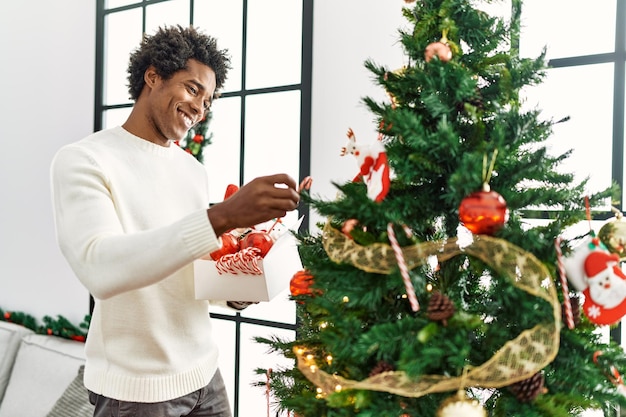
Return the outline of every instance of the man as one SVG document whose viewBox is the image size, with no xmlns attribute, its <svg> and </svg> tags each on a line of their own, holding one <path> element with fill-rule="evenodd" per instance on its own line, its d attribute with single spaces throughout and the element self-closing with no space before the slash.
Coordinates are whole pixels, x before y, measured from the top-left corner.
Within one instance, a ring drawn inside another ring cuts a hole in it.
<svg viewBox="0 0 626 417">
<path fill-rule="evenodd" d="M 215 40 L 192 28 L 166 27 L 145 38 L 138 49 L 131 54 L 129 69 L 129 93 L 135 102 L 131 114 L 123 125 L 95 133 L 80 141 L 63 147 L 56 155 L 51 168 L 55 218 L 60 248 L 77 276 L 95 298 L 95 304 L 86 345 L 85 385 L 95 406 L 94 416 L 232 416 L 217 364 L 217 349 L 213 341 L 207 301 L 195 300 L 192 262 L 219 248 L 219 235 L 230 229 L 252 226 L 284 215 L 298 206 L 299 198 L 294 180 L 284 173 L 258 178 L 242 187 L 228 199 L 209 208 L 207 171 L 196 160 L 171 142 L 182 139 L 190 128 L 200 121 L 225 81 L 230 62 L 225 51 L 217 49 Z"/>
</svg>

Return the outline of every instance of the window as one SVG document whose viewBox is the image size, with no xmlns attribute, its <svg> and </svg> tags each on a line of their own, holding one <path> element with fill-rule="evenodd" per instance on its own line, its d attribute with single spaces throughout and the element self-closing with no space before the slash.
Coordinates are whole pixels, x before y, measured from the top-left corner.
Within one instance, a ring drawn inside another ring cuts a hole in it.
<svg viewBox="0 0 626 417">
<path fill-rule="evenodd" d="M 620 203 L 615 207 L 623 212 L 624 200 L 624 131 L 626 83 L 626 2 L 619 0 L 612 0 L 592 4 L 582 0 L 552 0 L 548 2 L 525 1 L 522 6 L 519 46 L 520 56 L 524 58 L 536 58 L 546 48 L 549 68 L 544 81 L 541 85 L 526 89 L 523 93 L 527 107 L 540 109 L 545 117 L 557 121 L 563 118 L 569 118 L 566 122 L 556 124 L 548 143 L 549 149 L 556 155 L 571 149 L 573 154 L 560 167 L 563 172 L 574 173 L 576 183 L 588 177 L 587 188 L 590 193 L 606 189 L 613 181 L 622 188 Z M 507 0 L 481 5 L 486 12 L 510 19 L 512 7 L 518 0 Z M 605 220 L 613 216 L 608 205 L 605 215 L 594 216 L 591 227 L 597 232 Z M 624 341 L 621 325 L 609 331 L 616 341 Z M 587 223 L 578 225 L 571 232 L 572 236 L 589 231 Z M 529 222 L 540 223 L 546 219 L 529 219 Z"/>
<path fill-rule="evenodd" d="M 212 107 L 213 117 L 209 126 L 213 142 L 204 150 L 204 163 L 211 181 L 210 200 L 214 203 L 222 201 L 227 184 L 244 184 L 256 176 L 285 171 L 297 180 L 308 174 L 310 165 L 310 115 L 312 40 L 312 0 L 232 0 L 227 2 L 214 0 L 97 0 L 97 23 L 95 131 L 122 124 L 129 114 L 133 104 L 128 97 L 126 75 L 129 54 L 140 43 L 143 33 L 152 34 L 159 26 L 179 24 L 185 26 L 192 24 L 217 38 L 219 47 L 229 49 L 233 66 L 220 97 Z M 221 353 L 220 366 L 228 389 L 234 416 L 255 415 L 266 408 L 263 389 L 251 386 L 251 382 L 264 379 L 254 374 L 255 368 L 275 366 L 280 359 L 266 354 L 263 346 L 252 342 L 252 337 L 276 335 L 289 338 L 295 335 L 295 307 L 287 291 L 270 302 L 254 305 L 240 313 L 214 307 L 211 312 Z M 299 214 L 291 212 L 284 224 L 295 224 Z M 302 228 L 309 228 L 306 215 Z"/>
<path fill-rule="evenodd" d="M 537 56 L 545 46 L 550 68 L 544 83 L 528 93 L 529 106 L 537 103 L 545 115 L 558 120 L 564 117 L 570 118 L 567 122 L 557 124 L 550 142 L 554 151 L 559 153 L 573 148 L 572 155 L 562 169 L 567 172 L 575 172 L 577 181 L 589 176 L 588 192 L 598 191 L 610 186 L 612 180 L 623 184 L 622 161 L 612 154 L 614 145 L 623 144 L 624 106 L 624 3 L 614 0 L 592 5 L 580 0 L 571 1 L 557 0 L 548 3 L 525 2 L 522 11 L 522 32 L 520 38 L 520 56 L 525 57 Z M 559 15 L 558 25 L 549 17 Z"/>
<path fill-rule="evenodd" d="M 519 49 L 521 57 L 536 57 L 546 46 L 549 69 L 544 83 L 527 91 L 528 105 L 540 108 L 545 115 L 556 120 L 565 117 L 571 118 L 566 122 L 557 124 L 549 143 L 554 153 L 561 153 L 572 148 L 572 155 L 562 167 L 563 171 L 574 173 L 577 182 L 589 176 L 588 192 L 596 192 L 608 187 L 612 181 L 618 184 L 622 190 L 617 209 L 624 211 L 624 132 L 626 81 L 626 2 L 621 0 L 609 0 L 592 4 L 582 0 L 552 0 L 548 2 L 532 1 L 523 2 L 521 18 L 522 24 Z M 604 220 L 613 216 L 608 206 L 606 215 L 594 217 L 592 226 L 597 233 Z M 621 325 L 609 331 L 616 341 L 624 341 Z"/>
</svg>

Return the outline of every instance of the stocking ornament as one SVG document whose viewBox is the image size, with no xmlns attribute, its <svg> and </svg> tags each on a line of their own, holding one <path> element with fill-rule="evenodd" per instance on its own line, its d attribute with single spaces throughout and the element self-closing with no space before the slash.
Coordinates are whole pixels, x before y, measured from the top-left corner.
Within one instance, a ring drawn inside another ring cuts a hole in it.
<svg viewBox="0 0 626 417">
<path fill-rule="evenodd" d="M 619 321 L 626 313 L 626 275 L 622 272 L 619 255 L 608 251 L 598 238 L 591 236 L 574 249 L 571 254 L 564 259 L 564 267 L 569 281 L 573 287 L 584 294 L 583 310 L 591 322 L 600 325 L 611 325 Z"/>
</svg>

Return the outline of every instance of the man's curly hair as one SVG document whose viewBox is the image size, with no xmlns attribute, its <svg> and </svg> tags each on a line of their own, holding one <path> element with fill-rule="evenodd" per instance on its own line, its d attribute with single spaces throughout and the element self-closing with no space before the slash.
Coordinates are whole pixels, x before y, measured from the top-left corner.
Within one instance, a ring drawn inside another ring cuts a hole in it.
<svg viewBox="0 0 626 417">
<path fill-rule="evenodd" d="M 145 35 L 139 47 L 131 54 L 128 69 L 128 89 L 131 100 L 137 100 L 145 84 L 144 75 L 149 66 L 154 66 L 158 75 L 165 79 L 171 78 L 174 73 L 185 68 L 189 59 L 194 59 L 210 67 L 216 74 L 216 92 L 223 86 L 230 66 L 230 58 L 225 50 L 218 49 L 215 38 L 202 33 L 192 27 L 183 28 L 181 25 L 168 27 L 160 27 L 154 35 Z M 216 93 L 213 98 L 218 97 Z"/>
</svg>

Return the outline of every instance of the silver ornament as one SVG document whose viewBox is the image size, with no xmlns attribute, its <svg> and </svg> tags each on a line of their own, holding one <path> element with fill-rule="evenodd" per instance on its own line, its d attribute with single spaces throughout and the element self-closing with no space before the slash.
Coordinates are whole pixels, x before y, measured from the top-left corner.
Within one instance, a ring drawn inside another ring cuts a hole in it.
<svg viewBox="0 0 626 417">
<path fill-rule="evenodd" d="M 437 417 L 487 417 L 487 413 L 480 403 L 477 400 L 468 398 L 464 391 L 459 391 L 456 395 L 448 398 L 441 404 L 437 412 Z"/>
</svg>

